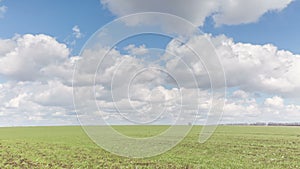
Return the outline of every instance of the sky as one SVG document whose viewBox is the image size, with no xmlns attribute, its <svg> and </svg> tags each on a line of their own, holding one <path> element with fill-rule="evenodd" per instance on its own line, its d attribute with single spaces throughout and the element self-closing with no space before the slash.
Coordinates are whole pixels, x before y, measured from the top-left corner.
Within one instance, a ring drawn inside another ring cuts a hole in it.
<svg viewBox="0 0 300 169">
<path fill-rule="evenodd" d="M 197 116 L 197 123 L 204 123 L 210 115 L 215 117 L 215 122 L 226 123 L 283 122 L 300 122 L 300 32 L 300 0 L 267 0 L 262 2 L 257 0 L 250 1 L 242 0 L 192 0 L 188 2 L 181 0 L 150 1 L 144 0 L 95 0 L 85 1 L 75 0 L 71 1 L 65 0 L 40 1 L 35 0 L 0 0 L 0 126 L 47 125 L 77 125 L 81 122 L 93 123 L 92 119 L 102 117 L 110 123 L 119 124 L 143 123 L 153 122 L 153 124 L 173 124 L 182 117 L 182 123 L 188 123 Z M 140 30 L 141 25 L 145 27 L 159 27 L 163 33 L 174 37 L 151 34 L 143 34 L 130 37 L 110 46 L 103 45 L 126 31 Z M 97 32 L 100 28 L 114 26 L 110 23 L 118 18 L 140 12 L 155 12 L 171 14 L 186 19 L 181 23 L 173 17 L 139 16 L 117 21 L 117 26 L 108 30 L 111 34 L 105 35 L 105 29 Z M 220 114 L 209 111 L 216 99 L 222 103 L 219 108 L 223 117 L 218 122 Z M 195 34 L 185 31 L 189 24 L 195 26 L 201 34 Z M 190 51 L 190 46 L 203 55 L 200 60 Z M 176 37 L 184 39 L 185 34 L 189 34 L 185 39 L 184 44 L 177 42 Z M 226 85 L 219 77 L 220 73 L 225 73 Z M 213 63 L 217 63 L 218 67 L 216 71 Z M 169 22 L 171 17 L 177 22 Z M 213 44 L 214 52 L 210 50 Z M 73 78 L 74 67 L 76 72 Z M 210 86 L 215 86 L 214 91 Z M 226 96 L 222 92 L 226 90 Z"/>
</svg>

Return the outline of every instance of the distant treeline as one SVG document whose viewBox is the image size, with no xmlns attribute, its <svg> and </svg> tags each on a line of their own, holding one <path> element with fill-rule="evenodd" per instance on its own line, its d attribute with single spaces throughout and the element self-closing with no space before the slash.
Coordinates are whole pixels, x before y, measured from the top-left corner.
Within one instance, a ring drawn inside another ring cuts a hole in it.
<svg viewBox="0 0 300 169">
<path fill-rule="evenodd" d="M 267 123 L 263 122 L 258 122 L 254 123 L 239 123 L 225 124 L 222 125 L 238 125 L 253 126 L 300 126 L 300 122 L 290 123 L 283 123 L 271 122 Z"/>
</svg>

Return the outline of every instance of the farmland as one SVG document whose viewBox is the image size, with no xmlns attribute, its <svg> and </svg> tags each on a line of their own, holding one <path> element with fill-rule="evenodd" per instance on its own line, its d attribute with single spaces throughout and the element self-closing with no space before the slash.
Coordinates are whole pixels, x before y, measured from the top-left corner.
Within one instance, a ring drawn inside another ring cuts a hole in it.
<svg viewBox="0 0 300 169">
<path fill-rule="evenodd" d="M 300 127 L 271 127 L 249 126 L 220 126 L 209 140 L 203 144 L 197 142 L 201 126 L 195 126 L 184 140 L 174 148 L 161 155 L 149 158 L 139 159 L 134 159 L 116 156 L 107 152 L 94 144 L 79 126 L 71 126 L 67 127 L 20 127 L 0 128 L 0 168 L 300 168 Z M 137 137 L 143 137 L 155 135 L 169 126 L 115 126 L 116 129 L 126 135 Z"/>
</svg>

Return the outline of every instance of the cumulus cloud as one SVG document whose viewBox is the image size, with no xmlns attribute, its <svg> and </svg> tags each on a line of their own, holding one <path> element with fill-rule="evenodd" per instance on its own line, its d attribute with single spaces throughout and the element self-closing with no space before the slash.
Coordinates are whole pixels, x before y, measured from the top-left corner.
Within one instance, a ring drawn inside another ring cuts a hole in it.
<svg viewBox="0 0 300 169">
<path fill-rule="evenodd" d="M 195 112 L 189 116 L 185 116 L 183 120 L 190 119 L 197 113 L 197 108 L 201 106 L 206 107 L 208 101 L 210 96 L 208 91 L 204 89 L 199 91 L 190 71 L 185 77 L 189 76 L 184 80 L 180 79 L 176 82 L 176 72 L 170 72 L 165 69 L 168 64 L 168 58 L 164 61 L 160 62 L 153 61 L 154 57 L 141 57 L 145 55 L 144 49 L 143 52 L 131 51 L 137 47 L 131 45 L 124 48 L 130 50 L 129 54 L 122 54 L 115 48 L 108 50 L 104 48 L 91 47 L 82 52 L 82 59 L 78 61 L 74 82 L 77 84 L 75 90 L 75 103 L 89 105 L 89 111 L 93 112 L 98 110 L 96 106 L 90 106 L 91 102 L 96 98 L 102 113 L 113 114 L 115 118 L 120 110 L 124 116 L 135 121 L 143 120 L 148 121 L 161 113 L 165 115 L 158 120 L 164 120 L 167 115 L 169 121 L 174 122 L 181 111 Z M 88 111 L 84 108 L 78 110 L 83 117 Z M 140 48 L 146 48 L 143 44 Z M 203 114 L 208 113 L 204 109 Z M 92 87 L 95 83 L 96 87 Z M 182 74 L 187 73 L 182 71 Z M 82 79 L 82 74 L 85 78 Z M 81 107 L 82 105 L 75 105 Z M 95 91 L 95 97 L 93 94 Z M 117 119 L 123 119 L 120 117 Z"/>
<path fill-rule="evenodd" d="M 266 106 L 270 107 L 279 108 L 279 109 L 284 107 L 284 101 L 281 97 L 275 96 L 271 98 L 267 98 L 264 103 Z"/>
<path fill-rule="evenodd" d="M 45 89 L 39 92 L 34 95 L 33 101 L 43 106 L 65 107 L 72 107 L 73 102 L 72 99 L 72 87 L 64 85 L 61 82 L 57 81 L 49 81 L 47 85 L 43 87 Z"/>
<path fill-rule="evenodd" d="M 34 80 L 45 77 L 43 70 L 49 66 L 56 65 L 60 64 L 67 60 L 70 53 L 66 45 L 58 42 L 52 37 L 45 35 L 35 35 L 27 34 L 22 36 L 17 36 L 11 39 L 0 40 L 0 44 L 4 44 L 0 54 L 0 73 L 9 79 L 21 80 L 23 81 L 30 80 Z"/>
<path fill-rule="evenodd" d="M 4 126 L 27 125 L 66 125 L 77 124 L 77 120 L 75 114 L 73 113 L 72 94 L 68 93 L 68 88 L 65 90 L 60 89 L 62 86 L 53 86 L 53 84 L 61 84 L 58 82 L 51 82 L 47 83 L 35 82 L 14 82 L 10 81 L 0 85 L 0 94 L 1 92 L 0 101 L 1 101 L 0 106 L 0 126 Z M 59 103 L 55 103 L 57 99 Z"/>
<path fill-rule="evenodd" d="M 224 66 L 228 84 L 230 86 L 240 86 L 243 88 L 250 90 L 257 90 L 262 91 L 273 94 L 279 93 L 286 96 L 296 96 L 300 88 L 300 82 L 298 78 L 295 78 L 300 71 L 299 66 L 300 56 L 291 53 L 283 50 L 279 50 L 274 46 L 270 44 L 259 46 L 261 45 L 257 45 L 238 43 L 234 43 L 232 39 L 224 38 L 225 37 L 220 37 L 213 40 L 216 45 L 218 53 Z"/>
<path fill-rule="evenodd" d="M 127 51 L 129 51 L 127 52 L 131 55 L 143 55 L 148 53 L 149 52 L 145 45 L 142 45 L 137 47 L 133 44 L 131 44 L 127 46 L 123 49 Z"/>
<path fill-rule="evenodd" d="M 189 52 L 188 47 L 193 47 L 197 46 L 201 49 L 207 49 L 206 43 L 202 43 L 206 38 L 211 41 L 214 46 L 222 64 L 226 75 L 227 87 L 239 87 L 245 90 L 253 92 L 257 91 L 272 94 L 280 94 L 289 97 L 299 97 L 300 85 L 299 77 L 300 71 L 299 67 L 300 61 L 300 56 L 292 53 L 288 51 L 280 50 L 275 46 L 270 44 L 262 45 L 257 45 L 242 43 L 235 43 L 233 40 L 222 35 L 221 36 L 213 37 L 210 35 L 201 35 L 196 42 L 192 39 L 185 44 L 176 43 L 172 42 L 168 45 L 167 50 L 180 56 L 184 56 L 185 65 L 190 65 L 186 67 L 178 62 L 178 58 L 174 58 L 169 61 L 170 66 L 166 68 L 171 72 L 176 72 L 177 78 L 182 79 L 186 78 L 185 74 L 180 75 L 180 72 L 188 72 L 190 67 L 194 73 L 200 84 L 206 86 L 210 83 L 205 67 L 210 67 L 209 63 L 204 66 L 202 62 L 202 68 L 198 66 L 196 67 L 202 70 L 200 74 L 198 72 L 192 65 L 198 62 L 197 60 L 188 58 L 197 58 L 190 55 L 193 55 Z M 206 52 L 201 55 L 202 59 L 204 60 L 211 57 L 211 54 Z"/>
<path fill-rule="evenodd" d="M 224 109 L 223 123 L 238 122 L 274 121 L 292 121 L 299 118 L 300 106 L 295 104 L 288 104 L 285 99 L 299 98 L 300 84 L 299 77 L 300 57 L 287 51 L 279 50 L 274 45 L 257 45 L 241 43 L 237 43 L 225 36 L 200 35 L 192 38 L 184 45 L 175 40 L 171 41 L 159 62 L 152 62 L 142 57 L 145 53 L 149 54 L 149 50 L 143 45 L 137 47 L 133 45 L 125 47 L 129 54 L 123 54 L 115 48 L 94 48 L 84 51 L 81 57 L 71 57 L 69 50 L 66 45 L 47 35 L 25 35 L 0 40 L 0 74 L 6 80 L 0 84 L 0 125 L 8 121 L 15 124 L 77 124 L 72 101 L 72 76 L 75 63 L 80 67 L 74 80 L 74 92 L 78 102 L 78 107 L 85 106 L 85 111 L 99 113 L 103 115 L 108 119 L 116 123 L 124 121 L 124 116 L 134 121 L 148 121 L 159 116 L 161 112 L 165 113 L 157 120 L 162 123 L 172 123 L 177 120 L 181 111 L 186 117 L 182 122 L 190 122 L 198 110 L 200 121 L 205 119 L 212 103 L 211 98 L 210 81 L 207 68 L 216 68 L 203 63 L 210 64 L 214 63 L 210 60 L 211 52 L 202 52 L 203 62 L 190 51 L 187 46 L 208 48 L 204 42 L 211 41 L 214 46 L 224 68 L 226 75 L 229 92 Z M 268 94 L 268 99 L 256 95 L 255 93 Z M 88 105 L 96 102 L 100 107 L 101 112 L 98 111 L 98 107 Z M 99 57 L 107 54 L 99 66 Z M 122 110 L 123 114 L 117 114 L 116 107 Z M 88 101 L 81 105 L 82 99 Z"/>
<path fill-rule="evenodd" d="M 224 36 L 218 36 L 216 37 L 206 34 L 193 37 L 184 45 L 176 40 L 171 41 L 166 48 L 166 52 L 162 57 L 159 64 L 153 64 L 151 65 L 140 57 L 129 54 L 124 55 L 115 49 L 111 50 L 107 56 L 102 60 L 101 65 L 98 65 L 97 58 L 107 52 L 107 50 L 89 50 L 84 53 L 85 59 L 81 60 L 82 73 L 94 74 L 96 71 L 91 71 L 99 66 L 96 78 L 96 84 L 100 85 L 96 89 L 96 98 L 99 103 L 107 113 L 114 111 L 117 107 L 126 112 L 125 115 L 136 120 L 149 118 L 158 111 L 150 111 L 152 103 L 162 103 L 159 110 L 166 108 L 167 116 L 170 121 L 174 121 L 177 116 L 171 112 L 181 107 L 184 112 L 192 112 L 198 109 L 202 114 L 202 119 L 208 111 L 211 104 L 211 100 L 209 71 L 216 71 L 213 69 L 206 69 L 216 67 L 209 65 L 215 63 L 209 59 L 213 56 L 213 51 L 198 51 L 203 61 L 191 51 L 189 47 L 204 49 L 209 49 L 207 41 L 211 41 L 215 48 L 220 60 L 223 65 L 229 89 L 233 92 L 226 101 L 224 112 L 224 121 L 228 122 L 237 120 L 242 121 L 246 120 L 253 122 L 262 120 L 266 121 L 270 120 L 276 114 L 274 121 L 280 121 L 280 119 L 293 120 L 291 117 L 297 117 L 297 105 L 288 105 L 284 104 L 284 98 L 299 97 L 298 92 L 300 84 L 296 77 L 300 68 L 297 67 L 299 56 L 291 53 L 287 51 L 279 50 L 275 46 L 270 44 L 262 45 L 257 45 L 241 43 L 236 43 L 231 39 Z M 256 93 L 272 95 L 283 95 L 282 102 L 276 97 L 267 99 L 264 102 L 258 101 Z M 172 78 L 165 76 L 163 72 L 157 71 L 148 71 L 138 74 L 135 74 L 144 68 L 148 68 L 153 66 L 169 72 Z M 287 84 L 278 84 L 276 81 L 268 83 L 265 82 L 266 79 L 275 79 L 282 82 L 286 80 Z M 140 117 L 137 115 L 136 110 L 150 113 Z M 136 46 L 132 45 L 126 48 L 130 49 Z M 87 98 L 94 98 L 90 94 Z M 94 82 L 92 75 L 90 81 Z M 177 89 L 177 83 L 181 86 Z M 114 117 L 122 118 L 114 114 Z M 289 86 L 296 86 L 292 88 Z"/>
<path fill-rule="evenodd" d="M 234 91 L 232 95 L 233 95 L 233 98 L 236 98 L 245 99 L 249 97 L 248 93 L 242 90 L 238 90 Z"/>
<path fill-rule="evenodd" d="M 0 107 L 1 116 L 0 125 L 6 123 L 6 125 L 32 125 L 67 124 L 76 124 L 76 118 L 73 114 L 69 114 L 75 110 L 73 110 L 71 86 L 73 68 L 76 57 L 70 57 L 69 50 L 65 44 L 60 43 L 54 38 L 43 34 L 37 35 L 26 34 L 22 36 L 18 35 L 10 39 L 1 39 L 0 42 L 1 46 L 0 55 L 0 70 L 1 78 L 5 80 L 0 84 L 0 97 L 1 103 Z"/>
<path fill-rule="evenodd" d="M 217 26 L 224 24 L 229 25 L 242 24 L 256 22 L 261 16 L 270 11 L 280 11 L 287 7 L 293 0 L 267 0 L 262 2 L 258 0 L 251 1 L 243 0 L 225 0 L 221 1 L 217 0 L 192 0 L 187 2 L 183 0 L 166 0 L 162 1 L 156 0 L 149 1 L 145 0 L 129 0 L 125 1 L 119 0 L 101 0 L 102 5 L 106 7 L 114 14 L 118 16 L 122 16 L 135 13 L 142 12 L 156 12 L 167 13 L 175 15 L 184 18 L 198 26 L 203 26 L 204 22 L 207 17 L 212 16 Z M 147 22 L 144 18 L 140 18 L 136 20 L 137 23 L 142 21 Z"/>
<path fill-rule="evenodd" d="M 80 29 L 78 25 L 76 25 L 72 28 L 73 34 L 77 39 L 79 39 L 83 37 L 83 34 L 82 34 Z"/>
<path fill-rule="evenodd" d="M 291 104 L 284 104 L 284 99 L 278 96 L 273 97 L 264 99 L 263 103 L 260 103 L 256 97 L 251 93 L 240 90 L 235 91 L 227 97 L 223 116 L 222 123 L 232 123 L 239 122 L 244 123 L 267 122 L 265 123 L 272 122 L 296 122 L 300 117 L 300 109 L 299 105 Z M 235 98 L 236 92 L 245 94 L 249 97 L 242 98 Z"/>
</svg>

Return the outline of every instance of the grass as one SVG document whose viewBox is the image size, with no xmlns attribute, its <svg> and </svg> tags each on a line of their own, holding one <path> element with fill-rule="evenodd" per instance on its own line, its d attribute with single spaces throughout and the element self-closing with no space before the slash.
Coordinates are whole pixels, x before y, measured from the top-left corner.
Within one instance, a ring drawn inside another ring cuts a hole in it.
<svg viewBox="0 0 300 169">
<path fill-rule="evenodd" d="M 173 149 L 161 155 L 149 158 L 141 159 L 135 159 L 120 157 L 109 153 L 103 150 L 93 143 L 86 135 L 80 127 L 26 127 L 0 128 L 0 168 L 294 168 L 300 168 L 300 127 L 273 127 L 241 126 L 220 126 L 214 134 L 206 143 L 202 144 L 197 142 L 201 126 L 195 126 L 184 140 Z M 129 136 L 142 137 L 151 136 L 164 130 L 169 126 L 116 126 L 115 129 Z"/>
</svg>

